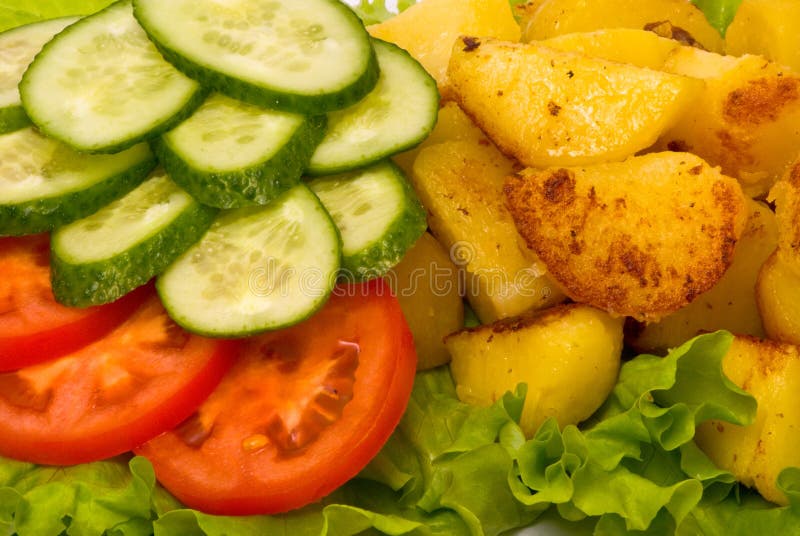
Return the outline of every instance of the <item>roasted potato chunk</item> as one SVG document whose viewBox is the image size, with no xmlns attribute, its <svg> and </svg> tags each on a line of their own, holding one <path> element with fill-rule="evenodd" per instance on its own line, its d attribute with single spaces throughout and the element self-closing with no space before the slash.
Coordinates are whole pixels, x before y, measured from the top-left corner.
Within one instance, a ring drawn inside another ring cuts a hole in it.
<svg viewBox="0 0 800 536">
<path fill-rule="evenodd" d="M 783 467 L 800 466 L 800 451 L 797 447 L 797 436 L 800 429 L 800 404 L 797 399 L 800 392 L 800 353 L 796 346 L 748 337 L 738 336 L 723 359 L 723 371 L 730 380 L 756 398 L 758 405 L 756 419 L 752 424 L 743 427 L 724 422 L 712 420 L 701 424 L 698 428 L 695 438 L 698 445 L 718 466 L 731 472 L 736 478 L 747 486 L 754 487 L 768 500 L 780 504 L 788 504 L 787 498 L 776 486 L 776 479 Z"/>
<path fill-rule="evenodd" d="M 560 35 L 541 42 L 541 44 L 554 49 L 578 53 L 584 55 L 637 66 L 660 70 L 672 51 L 680 46 L 678 41 L 662 37 L 650 31 L 622 28 L 615 28 L 586 32 L 582 32 Z"/>
<path fill-rule="evenodd" d="M 732 55 L 758 54 L 778 64 L 787 66 L 800 73 L 800 33 L 797 28 L 800 20 L 800 3 L 796 0 L 743 0 L 737 10 L 734 18 L 725 35 L 726 53 Z"/>
<path fill-rule="evenodd" d="M 449 354 L 443 342 L 445 336 L 462 328 L 464 324 L 464 309 L 460 291 L 460 281 L 458 268 L 454 265 L 445 249 L 429 233 L 425 233 L 406 254 L 398 265 L 393 268 L 386 277 L 399 302 L 413 335 L 418 358 L 417 368 L 421 370 L 443 365 L 449 361 Z"/>
<path fill-rule="evenodd" d="M 505 188 L 509 208 L 519 231 L 569 297 L 578 302 L 589 304 L 620 316 L 630 316 L 641 321 L 656 321 L 688 304 L 715 284 L 732 262 L 735 244 L 741 235 L 747 218 L 745 199 L 736 180 L 724 176 L 696 156 L 686 153 L 656 153 L 628 159 L 624 162 L 574 168 L 553 168 L 542 171 L 527 169 L 509 178 Z"/>
<path fill-rule="evenodd" d="M 521 425 L 527 436 L 532 436 L 546 418 L 555 416 L 560 426 L 582 422 L 600 407 L 615 384 L 619 370 L 622 345 L 622 320 L 613 318 L 604 312 L 584 305 L 571 304 L 552 308 L 538 313 L 461 331 L 446 338 L 444 342 L 452 355 L 451 369 L 459 399 L 478 405 L 489 405 L 523 381 L 528 386 L 527 395 L 521 419 Z"/>
<path fill-rule="evenodd" d="M 530 6 L 521 7 L 518 12 L 523 33 L 523 41 L 540 40 L 568 33 L 585 32 L 607 28 L 623 28 L 642 29 L 668 24 L 672 29 L 672 34 L 686 44 L 697 43 L 707 50 L 722 52 L 724 48 L 724 43 L 718 32 L 710 25 L 701 11 L 688 0 L 537 0 Z"/>
<path fill-rule="evenodd" d="M 509 41 L 518 41 L 520 37 L 520 30 L 507 0 L 427 0 L 410 7 L 398 15 L 379 24 L 369 26 L 368 30 L 372 36 L 394 43 L 408 51 L 436 80 L 441 91 L 446 93 L 447 79 L 446 71 L 453 44 L 461 34 L 490 36 Z"/>
<path fill-rule="evenodd" d="M 650 145 L 685 112 L 702 88 L 702 83 L 694 79 L 561 51 L 557 51 L 538 44 L 516 44 L 481 38 L 463 37 L 454 47 L 448 70 L 453 98 L 503 152 L 532 167 L 567 166 L 621 160 Z"/>
<path fill-rule="evenodd" d="M 414 162 L 411 180 L 428 213 L 429 226 L 435 236 L 449 251 L 452 259 L 465 271 L 465 293 L 480 320 L 485 323 L 522 313 L 526 311 L 550 306 L 563 300 L 563 294 L 548 276 L 543 265 L 527 247 L 519 235 L 504 202 L 503 187 L 505 177 L 514 170 L 514 163 L 506 158 L 486 140 L 464 140 L 435 144 L 422 149 Z"/>
<path fill-rule="evenodd" d="M 717 284 L 686 306 L 655 323 L 630 325 L 626 331 L 626 342 L 637 351 L 663 355 L 670 349 L 701 333 L 725 329 L 737 334 L 765 337 L 761 316 L 756 303 L 756 282 L 762 265 L 776 247 L 778 230 L 775 215 L 765 203 L 748 200 L 749 215 L 745 229 L 736 245 L 733 262 Z"/>
<path fill-rule="evenodd" d="M 689 151 L 722 168 L 723 173 L 739 179 L 745 192 L 754 198 L 764 195 L 797 155 L 800 144 L 800 77 L 784 68 L 757 56 L 748 56 L 737 58 L 715 54 L 688 47 L 680 47 L 671 54 L 663 66 L 666 71 L 704 79 L 706 86 L 698 100 L 657 143 L 655 150 Z"/>
</svg>

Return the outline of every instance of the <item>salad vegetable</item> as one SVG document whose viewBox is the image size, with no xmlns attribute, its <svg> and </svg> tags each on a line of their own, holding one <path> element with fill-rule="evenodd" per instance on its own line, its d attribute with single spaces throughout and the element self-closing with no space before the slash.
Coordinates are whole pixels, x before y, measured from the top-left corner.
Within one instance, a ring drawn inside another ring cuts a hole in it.
<svg viewBox="0 0 800 536">
<path fill-rule="evenodd" d="M 789 497 L 789 506 L 773 507 L 748 490 L 739 487 L 730 474 L 716 468 L 692 441 L 696 423 L 710 418 L 743 425 L 754 419 L 756 401 L 721 375 L 721 361 L 732 341 L 727 332 L 699 336 L 670 352 L 666 358 L 643 355 L 626 362 L 610 398 L 584 428 L 560 427 L 548 420 L 529 441 L 518 426 L 526 390 L 524 385 L 485 409 L 458 402 L 448 370 L 441 368 L 418 373 L 407 409 L 387 444 L 363 472 L 313 505 L 278 516 L 221 517 L 184 508 L 156 482 L 152 465 L 140 456 L 125 456 L 61 469 L 0 458 L 0 531 L 21 536 L 65 533 L 69 535 L 226 534 L 346 535 L 374 531 L 390 534 L 497 534 L 532 524 L 548 510 L 569 521 L 587 519 L 597 534 L 641 533 L 646 534 L 748 534 L 772 530 L 792 534 L 800 524 L 800 469 L 787 469 L 779 476 L 779 486 Z M 53 2 L 52 11 L 41 1 L 25 0 L 10 8 L 0 7 L 6 27 L 37 18 L 95 11 L 97 2 Z M 724 32 L 729 4 L 708 2 L 703 7 L 720 32 Z M 378 20 L 389 14 L 385 7 L 360 3 L 355 7 L 363 16 Z"/>
</svg>

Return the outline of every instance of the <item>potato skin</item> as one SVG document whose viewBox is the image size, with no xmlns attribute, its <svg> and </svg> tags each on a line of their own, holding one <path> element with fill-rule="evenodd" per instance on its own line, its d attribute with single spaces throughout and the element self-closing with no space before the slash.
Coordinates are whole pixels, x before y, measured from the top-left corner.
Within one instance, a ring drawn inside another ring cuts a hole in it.
<svg viewBox="0 0 800 536">
<path fill-rule="evenodd" d="M 788 504 L 787 498 L 776 486 L 776 478 L 782 469 L 789 466 L 800 466 L 800 450 L 796 447 L 800 428 L 800 353 L 796 346 L 744 336 L 737 336 L 723 360 L 723 371 L 731 381 L 755 397 L 758 404 L 756 419 L 752 424 L 743 427 L 724 422 L 712 420 L 698 426 L 695 438 L 698 445 L 719 467 L 729 471 L 745 485 L 756 488 L 767 500 L 783 505 Z"/>
<path fill-rule="evenodd" d="M 628 159 L 624 162 L 576 168 L 553 168 L 542 171 L 527 169 L 508 178 L 505 188 L 509 208 L 519 231 L 569 297 L 577 302 L 589 304 L 619 316 L 630 316 L 641 321 L 655 321 L 689 303 L 716 283 L 732 262 L 735 245 L 743 230 L 747 217 L 745 199 L 737 182 L 724 176 L 697 157 L 686 153 L 656 153 Z"/>
<path fill-rule="evenodd" d="M 521 420 L 522 429 L 530 438 L 546 418 L 553 417 L 563 426 L 583 421 L 596 411 L 609 394 L 616 381 L 620 365 L 623 320 L 586 305 L 570 304 L 558 306 L 519 317 L 460 331 L 447 337 L 445 343 L 452 356 L 451 368 L 458 396 L 466 402 L 481 405 L 489 405 L 522 382 L 527 383 L 528 392 Z"/>
</svg>

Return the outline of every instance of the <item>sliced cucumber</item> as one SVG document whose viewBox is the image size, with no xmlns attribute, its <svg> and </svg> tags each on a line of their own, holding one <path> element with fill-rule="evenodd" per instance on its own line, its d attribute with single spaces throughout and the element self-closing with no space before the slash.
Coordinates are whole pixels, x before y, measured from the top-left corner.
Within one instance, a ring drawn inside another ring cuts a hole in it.
<svg viewBox="0 0 800 536">
<path fill-rule="evenodd" d="M 155 152 L 174 180 L 200 201 L 215 207 L 228 208 L 267 203 L 299 182 L 312 153 L 325 132 L 325 116 L 308 117 L 302 115 L 265 109 L 215 93 L 186 121 L 153 142 Z"/>
<path fill-rule="evenodd" d="M 0 64 L 0 134 L 14 131 L 29 125 L 30 121 L 25 113 L 20 100 L 18 86 L 26 69 L 43 46 L 67 26 L 77 21 L 79 17 L 64 17 L 25 25 L 0 33 L 0 51 L 2 51 L 2 60 Z"/>
<path fill-rule="evenodd" d="M 265 207 L 249 207 L 223 212 L 200 241 L 189 249 L 158 278 L 157 287 L 160 297 L 171 317 L 184 328 L 203 335 L 221 337 L 241 337 L 294 324 L 308 317 L 324 304 L 331 292 L 340 264 L 340 239 L 334 224 L 318 199 L 305 185 L 299 184 Z"/>
<path fill-rule="evenodd" d="M 307 172 L 313 175 L 338 173 L 367 165 L 418 144 L 430 133 L 436 123 L 439 104 L 439 96 L 435 80 L 425 71 L 423 67 L 404 50 L 395 45 L 375 39 L 373 41 L 381 71 L 378 83 L 374 90 L 361 101 L 347 109 L 330 113 L 328 131 L 312 157 Z"/>
<path fill-rule="evenodd" d="M 358 17 L 346 6 L 337 0 L 174 0 L 134 0 L 135 16 L 167 59 L 186 74 L 217 90 L 237 99 L 270 108 L 312 115 L 346 107 L 358 101 L 374 87 L 378 77 L 378 66 L 368 35 Z"/>
<path fill-rule="evenodd" d="M 343 242 L 342 251 L 343 258 L 340 278 L 346 280 L 364 280 L 384 275 L 399 262 L 405 253 L 424 232 L 427 226 L 425 211 L 399 168 L 388 160 L 351 173 L 317 178 L 308 184 L 320 199 L 338 227 Z"/>
<path fill-rule="evenodd" d="M 113 202 L 91 215 L 56 230 L 51 238 L 51 275 L 53 291 L 57 300 L 67 305 L 80 307 L 111 302 L 144 284 L 163 270 L 182 253 L 198 240 L 212 223 L 217 211 L 200 204 L 173 182 L 160 167 L 144 182 L 124 197 Z"/>
<path fill-rule="evenodd" d="M 130 0 L 120 0 L 107 8 L 68 27 L 47 44 L 26 71 L 19 87 L 22 102 L 28 116 L 41 130 L 81 151 L 92 152 L 115 152 L 162 133 L 189 115 L 202 101 L 205 95 L 198 83 L 186 77 L 164 60 L 134 19 Z"/>
<path fill-rule="evenodd" d="M 122 152 L 111 155 L 93 155 L 77 153 L 62 143 L 44 136 L 31 126 L 11 133 L 0 136 L 0 235 L 21 235 L 46 231 L 91 214 L 108 203 L 124 195 L 139 184 L 156 164 L 155 157 L 146 144 L 140 144 Z"/>
</svg>

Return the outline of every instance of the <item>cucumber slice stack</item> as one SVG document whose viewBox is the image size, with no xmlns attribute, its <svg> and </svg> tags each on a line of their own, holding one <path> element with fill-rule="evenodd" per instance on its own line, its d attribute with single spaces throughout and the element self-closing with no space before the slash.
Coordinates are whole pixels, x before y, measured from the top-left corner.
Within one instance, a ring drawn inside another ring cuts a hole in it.
<svg viewBox="0 0 800 536">
<path fill-rule="evenodd" d="M 326 301 L 336 281 L 379 277 L 392 268 L 425 229 L 425 214 L 402 172 L 386 158 L 419 143 L 434 127 L 439 99 L 434 80 L 403 49 L 370 37 L 356 15 L 340 0 L 119 0 L 88 18 L 47 21 L 0 34 L 0 48 L 15 50 L 11 61 L 0 66 L 0 236 L 51 231 L 52 280 L 55 297 L 66 305 L 85 306 L 110 302 L 153 279 L 168 312 L 185 328 L 209 336 L 238 337 L 286 326 L 307 318 Z"/>
</svg>

